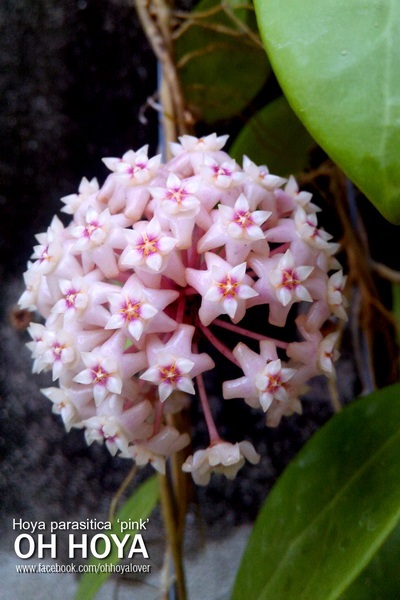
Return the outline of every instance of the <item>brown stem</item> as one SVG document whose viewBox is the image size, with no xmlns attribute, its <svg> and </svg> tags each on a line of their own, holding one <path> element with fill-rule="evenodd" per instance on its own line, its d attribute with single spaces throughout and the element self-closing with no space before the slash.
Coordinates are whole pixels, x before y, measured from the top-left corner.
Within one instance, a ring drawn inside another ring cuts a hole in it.
<svg viewBox="0 0 400 600">
<path fill-rule="evenodd" d="M 329 188 L 323 192 L 335 205 L 343 230 L 341 245 L 347 256 L 348 266 L 348 275 L 346 289 L 351 296 L 350 308 L 351 312 L 350 322 L 353 341 L 354 354 L 361 381 L 365 392 L 370 391 L 376 386 L 376 373 L 379 362 L 375 357 L 380 358 L 382 353 L 376 353 L 376 347 L 377 343 L 381 344 L 382 350 L 386 355 L 384 363 L 386 367 L 386 372 L 381 374 L 385 377 L 380 385 L 397 380 L 398 360 L 398 353 L 394 342 L 393 329 L 393 316 L 380 299 L 379 294 L 372 271 L 378 272 L 380 276 L 388 275 L 391 280 L 394 274 L 381 267 L 377 268 L 377 264 L 372 261 L 368 245 L 368 236 L 362 220 L 357 214 L 353 220 L 349 215 L 348 188 L 344 174 L 331 162 L 327 161 L 316 170 L 302 175 L 302 183 L 311 183 L 322 191 L 318 184 L 318 177 L 328 178 Z"/>
<path fill-rule="evenodd" d="M 161 88 L 161 101 L 163 109 L 163 122 L 166 140 L 168 142 L 175 141 L 177 137 L 189 132 L 188 120 L 188 113 L 186 109 L 176 66 L 173 54 L 173 48 L 170 24 L 170 8 L 165 0 L 135 0 L 138 15 L 145 33 L 154 52 L 162 67 L 163 81 Z"/>
<path fill-rule="evenodd" d="M 137 472 L 138 468 L 135 463 L 131 469 L 128 474 L 123 481 L 120 486 L 113 498 L 110 505 L 108 521 L 112 522 L 114 519 L 118 503 L 123 495 L 127 488 L 134 478 Z"/>
<path fill-rule="evenodd" d="M 378 262 L 371 259 L 370 262 L 371 268 L 379 275 L 383 278 L 397 284 L 400 283 L 400 272 L 389 267 L 383 264 Z"/>
<path fill-rule="evenodd" d="M 159 475 L 160 492 L 164 526 L 165 526 L 169 550 L 173 561 L 175 581 L 177 596 L 177 600 L 186 600 L 186 595 L 185 578 L 182 557 L 182 551 L 181 542 L 178 530 L 178 526 L 176 509 L 174 496 L 169 476 L 167 471 L 167 475 Z"/>
</svg>

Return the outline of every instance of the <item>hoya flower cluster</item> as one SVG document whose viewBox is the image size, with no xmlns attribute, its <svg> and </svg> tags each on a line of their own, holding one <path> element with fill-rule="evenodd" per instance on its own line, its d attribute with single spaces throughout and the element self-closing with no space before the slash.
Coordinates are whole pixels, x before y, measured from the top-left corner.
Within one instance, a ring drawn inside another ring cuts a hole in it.
<svg viewBox="0 0 400 600">
<path fill-rule="evenodd" d="M 163 165 L 160 156 L 149 158 L 147 146 L 103 161 L 111 172 L 101 189 L 96 180 L 82 179 L 78 193 L 63 197 L 63 212 L 73 216 L 67 227 L 55 215 L 46 233 L 36 235 L 38 241 L 24 277 L 26 288 L 19 301 L 21 307 L 37 311 L 45 321 L 29 325 L 34 372 L 50 371 L 58 385 L 43 390 L 68 428 L 84 427 L 87 443 L 104 440 L 111 453 L 134 459 L 139 466 L 149 462 L 163 473 L 166 457 L 190 444 L 189 433 L 176 430 L 170 416 L 181 410 L 195 393 L 202 405 L 210 437 L 209 447 L 195 452 L 182 466 L 200 484 L 208 483 L 212 470 L 233 478 L 246 459 L 255 464 L 259 458 L 249 441 L 232 444 L 221 439 L 214 424 L 203 381 L 203 374 L 216 367 L 203 344 L 205 339 L 243 371 L 242 377 L 222 383 L 223 398 L 239 398 L 266 413 L 267 424 L 276 426 L 282 416 L 301 411 L 299 396 L 310 378 L 320 373 L 334 378 L 336 332 L 324 336 L 320 328 L 330 318 L 346 319 L 342 291 L 346 280 L 333 256 L 338 247 L 317 223 L 318 208 L 311 202 L 311 194 L 299 190 L 294 178 L 283 180 L 244 157 L 242 168 L 221 149 L 227 139 L 214 134 L 200 139 L 185 135 L 172 147 L 173 159 Z M 262 306 L 262 322 L 257 321 L 257 331 L 250 331 L 240 323 L 250 308 Z M 289 314 L 295 315 L 298 334 L 293 342 L 285 341 L 284 329 Z M 222 339 L 226 329 L 236 334 L 238 343 L 231 351 Z M 283 332 L 280 341 L 266 336 L 270 328 Z"/>
</svg>

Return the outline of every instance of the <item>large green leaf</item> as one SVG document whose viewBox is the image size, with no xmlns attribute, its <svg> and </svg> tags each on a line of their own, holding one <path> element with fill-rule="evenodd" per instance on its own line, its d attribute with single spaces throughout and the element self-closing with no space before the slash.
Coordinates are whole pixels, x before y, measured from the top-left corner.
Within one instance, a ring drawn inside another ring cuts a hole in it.
<svg viewBox="0 0 400 600">
<path fill-rule="evenodd" d="M 244 555 L 233 593 L 233 599 L 250 598 L 254 600 L 335 600 L 366 565 L 395 525 L 400 514 L 400 385 L 396 384 L 355 402 L 331 419 L 320 431 L 315 434 L 281 476 L 264 505 L 254 528 Z"/>
<path fill-rule="evenodd" d="M 357 578 L 340 597 L 340 600 L 394 600 L 400 597 L 400 571 L 399 567 L 400 547 L 400 525 L 397 526 L 367 566 Z"/>
<path fill-rule="evenodd" d="M 145 520 L 152 512 L 158 501 L 158 481 L 156 476 L 152 476 L 139 486 L 118 512 L 115 519 L 115 525 L 111 528 L 113 529 L 103 533 L 112 534 L 117 534 L 119 539 L 122 539 L 127 532 L 121 533 L 119 521 L 138 521 L 141 519 Z M 92 600 L 98 591 L 110 576 L 110 572 L 100 572 L 96 573 L 86 573 L 81 577 L 79 587 L 76 593 L 75 600 Z M 117 553 L 117 550 L 113 544 L 111 552 L 105 559 L 90 559 L 88 565 L 108 565 L 115 564 L 119 561 Z M 98 552 L 100 553 L 105 550 L 98 543 Z"/>
<path fill-rule="evenodd" d="M 316 144 L 292 110 L 283 96 L 268 104 L 249 120 L 238 135 L 229 151 L 230 155 L 241 162 L 243 155 L 247 155 L 250 159 L 260 164 L 267 165 L 270 172 L 281 176 L 299 173 L 304 170 L 308 163 L 310 149 Z"/>
<path fill-rule="evenodd" d="M 385 216 L 395 222 L 400 223 L 400 4 L 397 0 L 289 0 L 254 0 L 260 29 L 270 61 L 288 100 L 315 139 Z"/>
<path fill-rule="evenodd" d="M 246 9 L 242 0 L 226 0 L 220 3 L 213 0 L 201 0 L 193 12 L 194 19 L 187 21 L 193 23 L 176 39 L 176 49 L 180 80 L 183 86 L 185 97 L 191 109 L 196 117 L 210 123 L 237 115 L 248 105 L 263 85 L 270 71 L 270 67 L 262 47 L 254 44 L 245 32 L 241 33 L 240 28 L 222 9 L 218 10 L 218 6 L 224 5 L 244 27 L 252 31 L 257 30 L 254 16 L 249 3 Z"/>
</svg>

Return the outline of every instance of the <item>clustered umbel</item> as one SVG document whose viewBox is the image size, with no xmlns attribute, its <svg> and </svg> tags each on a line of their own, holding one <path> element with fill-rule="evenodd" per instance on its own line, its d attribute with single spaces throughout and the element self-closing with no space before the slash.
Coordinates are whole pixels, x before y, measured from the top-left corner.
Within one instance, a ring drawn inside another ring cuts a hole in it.
<svg viewBox="0 0 400 600">
<path fill-rule="evenodd" d="M 190 444 L 189 434 L 176 430 L 172 415 L 187 406 L 189 396 L 198 393 L 210 437 L 209 447 L 195 451 L 182 466 L 200 485 L 209 482 L 211 472 L 221 472 L 232 479 L 247 459 L 254 464 L 260 459 L 249 441 L 230 443 L 218 435 L 205 389 L 202 375 L 216 366 L 211 357 L 197 348 L 209 349 L 204 339 L 242 370 L 243 376 L 221 384 L 224 399 L 241 398 L 252 407 L 265 412 L 268 426 L 277 426 L 282 416 L 301 411 L 300 397 L 308 380 L 319 373 L 333 378 L 338 333 L 323 334 L 327 320 L 346 319 L 342 292 L 346 280 L 334 256 L 338 247 L 317 223 L 318 207 L 311 202 L 312 194 L 299 190 L 295 180 L 276 177 L 244 156 L 242 168 L 222 150 L 228 136 L 211 135 L 203 138 L 184 136 L 172 146 L 173 159 L 162 165 L 161 156 L 148 157 L 148 146 L 126 152 L 122 157 L 102 159 L 111 172 L 100 189 L 96 179 L 82 179 L 78 193 L 64 197 L 62 211 L 73 217 L 66 227 L 56 215 L 46 232 L 36 236 L 38 242 L 24 276 L 26 288 L 19 301 L 20 307 L 37 311 L 46 321 L 29 325 L 34 372 L 50 371 L 58 386 L 42 389 L 64 421 L 67 431 L 72 427 L 84 428 L 87 442 L 104 442 L 111 453 L 133 459 L 139 466 L 149 463 L 164 473 L 166 457 Z M 297 329 L 295 342 L 268 338 L 268 330 L 285 327 L 290 310 Z M 254 306 L 263 306 L 262 322 L 257 316 L 257 332 L 238 325 Z M 239 343 L 231 350 L 223 340 L 224 329 L 234 333 Z"/>
</svg>

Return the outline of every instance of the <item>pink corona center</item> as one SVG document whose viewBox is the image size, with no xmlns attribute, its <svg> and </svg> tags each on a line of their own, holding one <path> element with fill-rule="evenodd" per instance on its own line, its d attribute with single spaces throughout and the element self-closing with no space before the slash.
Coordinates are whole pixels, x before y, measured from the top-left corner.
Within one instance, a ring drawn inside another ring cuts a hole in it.
<svg viewBox="0 0 400 600">
<path fill-rule="evenodd" d="M 188 194 L 184 189 L 180 188 L 176 188 L 171 190 L 167 190 L 166 199 L 169 200 L 174 201 L 179 205 L 183 204 L 182 203 L 188 195 Z"/>
<path fill-rule="evenodd" d="M 238 210 L 240 211 L 235 211 L 235 214 L 233 219 L 232 222 L 238 224 L 242 229 L 246 229 L 250 226 L 254 225 L 253 219 L 250 211 L 242 211 Z"/>
<path fill-rule="evenodd" d="M 73 289 L 68 290 L 65 296 L 65 301 L 67 308 L 74 308 L 75 306 L 76 298 L 79 292 L 76 290 L 72 288 Z"/>
<path fill-rule="evenodd" d="M 167 382 L 173 385 L 177 383 L 181 376 L 181 372 L 177 367 L 175 362 L 174 362 L 167 366 L 159 367 L 160 377 L 161 382 Z"/>
<path fill-rule="evenodd" d="M 159 249 L 158 248 L 158 237 L 153 235 L 148 235 L 144 232 L 141 237 L 142 241 L 137 244 L 136 248 L 142 255 L 146 257 L 152 254 L 158 253 Z"/>
<path fill-rule="evenodd" d="M 52 343 L 52 352 L 54 360 L 60 360 L 61 358 L 62 351 L 65 349 L 65 345 L 63 345 L 56 341 L 53 345 Z"/>
<path fill-rule="evenodd" d="M 280 287 L 284 287 L 290 290 L 293 290 L 296 286 L 301 284 L 301 281 L 296 274 L 296 271 L 293 269 L 289 269 L 282 271 L 282 281 L 279 286 Z"/>
<path fill-rule="evenodd" d="M 218 287 L 221 294 L 221 299 L 232 298 L 236 298 L 238 289 L 242 283 L 231 277 L 229 272 L 224 279 L 219 282 L 215 282 L 216 286 Z"/>
<path fill-rule="evenodd" d="M 268 392 L 272 394 L 275 394 L 278 389 L 283 385 L 281 377 L 281 373 L 278 373 L 274 375 L 267 373 L 268 383 L 264 390 L 266 392 Z"/>
<path fill-rule="evenodd" d="M 110 375 L 107 371 L 105 371 L 99 364 L 96 368 L 92 369 L 93 383 L 95 385 L 106 385 L 108 379 Z"/>
<path fill-rule="evenodd" d="M 114 442 L 118 437 L 118 435 L 116 434 L 112 435 L 105 432 L 104 427 L 101 427 L 99 430 L 99 434 L 103 436 L 104 440 L 106 440 L 110 442 Z"/>
<path fill-rule="evenodd" d="M 146 168 L 146 164 L 144 163 L 137 163 L 133 166 L 129 166 L 127 169 L 127 173 L 133 177 L 134 177 L 134 175 L 140 171 L 144 170 Z"/>
<path fill-rule="evenodd" d="M 119 310 L 118 308 L 118 313 L 122 314 L 126 321 L 130 322 L 137 319 L 140 319 L 141 313 L 141 308 L 143 303 L 142 301 L 138 301 L 127 299 L 123 304 Z"/>
<path fill-rule="evenodd" d="M 86 227 L 85 227 L 83 232 L 83 236 L 90 240 L 92 235 L 96 230 L 101 229 L 101 225 L 96 220 L 92 220 L 94 221 L 89 222 Z"/>
<path fill-rule="evenodd" d="M 232 176 L 232 171 L 229 169 L 225 167 L 217 165 L 213 165 L 212 168 L 213 171 L 215 175 L 215 177 L 222 176 L 228 176 L 228 177 Z"/>
</svg>

